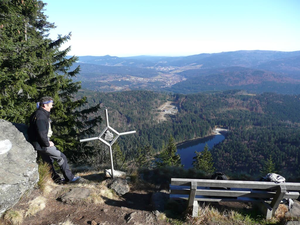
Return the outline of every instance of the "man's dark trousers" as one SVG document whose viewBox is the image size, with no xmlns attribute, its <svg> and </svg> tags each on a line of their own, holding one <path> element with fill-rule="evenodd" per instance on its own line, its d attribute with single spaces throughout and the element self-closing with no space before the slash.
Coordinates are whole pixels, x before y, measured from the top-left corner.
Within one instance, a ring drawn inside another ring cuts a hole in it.
<svg viewBox="0 0 300 225">
<path fill-rule="evenodd" d="M 54 146 L 50 146 L 52 147 L 46 147 L 46 151 L 38 151 L 38 152 L 41 157 L 43 161 L 49 164 L 52 175 L 52 179 L 55 180 L 59 177 L 54 168 L 53 164 L 53 160 L 56 160 L 59 165 L 64 177 L 66 180 L 67 181 L 73 181 L 71 180 L 75 177 L 74 176 L 69 167 L 67 159 L 65 155 L 61 152 Z"/>
</svg>

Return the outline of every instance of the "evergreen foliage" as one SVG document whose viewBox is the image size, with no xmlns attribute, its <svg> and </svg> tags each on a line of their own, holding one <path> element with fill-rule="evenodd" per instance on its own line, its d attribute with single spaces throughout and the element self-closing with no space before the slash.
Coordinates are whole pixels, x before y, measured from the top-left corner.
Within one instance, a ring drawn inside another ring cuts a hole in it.
<svg viewBox="0 0 300 225">
<path fill-rule="evenodd" d="M 299 139 L 300 133 L 300 119 L 299 115 L 300 107 L 300 95 L 282 95 L 274 93 L 267 93 L 254 95 L 240 90 L 233 90 L 216 93 L 202 93 L 186 95 L 163 93 L 158 93 L 147 91 L 133 91 L 109 93 L 103 93 L 87 91 L 80 91 L 78 94 L 87 96 L 89 104 L 99 103 L 104 107 L 109 109 L 111 126 L 120 131 L 136 130 L 137 134 L 118 139 L 118 143 L 125 154 L 127 160 L 133 160 L 137 155 L 138 149 L 149 145 L 155 154 L 164 150 L 169 138 L 171 134 L 177 142 L 182 142 L 211 135 L 214 126 L 229 128 L 225 140 L 215 146 L 210 150 L 216 170 L 221 171 L 232 177 L 250 176 L 257 180 L 261 175 L 261 171 L 270 155 L 278 173 L 290 180 L 299 176 L 298 164 L 300 155 L 300 143 Z M 170 100 L 178 109 L 178 113 L 165 115 L 166 120 L 162 122 L 157 119 L 159 112 L 158 107 Z"/>
<path fill-rule="evenodd" d="M 101 121 L 101 117 L 91 115 L 99 110 L 99 105 L 93 106 L 80 111 L 79 109 L 87 103 L 86 97 L 76 98 L 74 97 L 81 87 L 79 82 L 74 83 L 72 79 L 81 69 L 78 67 L 70 71 L 71 66 L 77 59 L 75 56 L 71 57 L 67 57 L 70 47 L 64 50 L 59 48 L 71 38 L 71 34 L 60 36 L 55 40 L 51 40 L 48 36 L 50 29 L 55 28 L 54 24 L 48 22 L 43 10 L 45 3 L 38 0 L 11 0 L 9 1 L 0 1 L 0 84 L 2 88 L 0 95 L 0 118 L 13 122 L 20 123 L 26 123 L 30 115 L 36 108 L 36 103 L 42 96 L 53 96 L 55 105 L 51 113 L 53 122 L 53 127 L 54 133 L 53 140 L 59 149 L 67 152 L 76 149 L 79 143 L 78 139 L 84 133 L 87 135 L 94 132 L 93 128 Z"/>
<path fill-rule="evenodd" d="M 261 171 L 262 176 L 264 176 L 268 174 L 269 173 L 277 173 L 276 169 L 275 164 L 272 159 L 272 158 L 271 154 L 268 160 L 267 158 L 267 161 L 265 161 L 264 165 Z"/>
<path fill-rule="evenodd" d="M 42 2 L 33 0 L 25 1 L 11 0 L 13 1 L 1 1 L 0 6 L 0 56 L 0 83 L 2 88 L 0 98 L 0 117 L 13 122 L 25 122 L 26 119 L 34 109 L 35 105 L 31 102 L 33 98 L 38 98 L 38 81 L 42 81 L 45 77 L 45 71 L 49 70 L 49 59 L 46 55 L 47 41 L 43 39 L 44 27 L 53 27 L 53 25 L 44 21 L 45 17 L 41 11 L 43 4 Z M 44 23 L 43 27 L 40 23 Z"/>
<path fill-rule="evenodd" d="M 134 157 L 134 161 L 137 168 L 150 168 L 152 164 L 153 154 L 154 151 L 150 145 L 140 148 L 139 147 L 136 153 L 136 156 Z"/>
<path fill-rule="evenodd" d="M 196 156 L 192 159 L 194 159 L 193 163 L 193 167 L 198 170 L 202 170 L 203 171 L 207 174 L 212 174 L 215 170 L 213 163 L 213 160 L 211 152 L 210 152 L 207 144 L 206 144 L 203 151 L 201 152 L 197 152 L 196 150 Z"/>
<path fill-rule="evenodd" d="M 123 153 L 120 148 L 120 147 L 116 142 L 113 146 L 112 150 L 113 154 L 114 166 L 115 169 L 122 169 L 124 165 L 125 161 L 125 157 Z"/>
<path fill-rule="evenodd" d="M 176 147 L 174 138 L 171 136 L 170 136 L 168 144 L 163 150 L 157 157 L 156 165 L 159 167 L 167 167 L 165 166 L 174 167 L 180 167 L 182 166 L 180 157 L 177 153 L 177 149 Z"/>
<path fill-rule="evenodd" d="M 86 143 L 82 143 L 78 146 L 81 146 L 77 149 L 78 150 L 69 156 L 76 165 L 81 165 L 88 166 L 96 170 L 98 170 L 109 167 L 110 165 L 110 153 L 107 146 L 102 143 L 99 141 L 94 141 L 92 142 Z"/>
</svg>

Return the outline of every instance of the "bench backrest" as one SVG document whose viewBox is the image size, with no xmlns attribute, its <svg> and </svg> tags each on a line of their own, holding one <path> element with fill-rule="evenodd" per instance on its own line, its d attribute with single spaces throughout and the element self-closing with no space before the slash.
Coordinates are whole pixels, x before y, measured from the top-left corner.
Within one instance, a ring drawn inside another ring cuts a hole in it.
<svg viewBox="0 0 300 225">
<path fill-rule="evenodd" d="M 287 191 L 300 191 L 300 183 L 292 182 L 278 183 L 262 181 L 251 181 L 229 180 L 223 180 L 203 179 L 199 179 L 179 178 L 171 178 L 171 185 L 176 186 L 191 186 L 191 182 L 195 182 L 198 187 L 222 188 L 234 188 L 253 189 L 257 189 L 264 190 L 276 188 L 281 185 L 284 185 Z"/>
</svg>

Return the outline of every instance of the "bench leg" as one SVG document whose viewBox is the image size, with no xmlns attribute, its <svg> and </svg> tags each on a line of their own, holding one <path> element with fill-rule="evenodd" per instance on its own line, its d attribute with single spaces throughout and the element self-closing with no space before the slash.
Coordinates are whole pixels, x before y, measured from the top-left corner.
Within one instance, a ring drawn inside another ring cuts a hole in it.
<svg viewBox="0 0 300 225">
<path fill-rule="evenodd" d="M 189 192 L 188 207 L 194 206 L 193 205 L 193 204 L 195 197 L 197 187 L 197 183 L 195 182 L 191 182 L 190 193 Z"/>
<path fill-rule="evenodd" d="M 194 201 L 193 203 L 192 210 L 192 217 L 198 217 L 199 207 L 198 201 Z"/>
<path fill-rule="evenodd" d="M 284 185 L 284 184 L 279 186 L 275 196 L 272 201 L 271 204 L 272 210 L 273 208 L 272 216 L 274 216 L 277 209 L 280 203 L 287 191 L 285 186 Z"/>
<path fill-rule="evenodd" d="M 259 205 L 261 210 L 266 216 L 266 218 L 267 220 L 272 218 L 274 216 L 277 209 L 286 192 L 286 187 L 284 185 L 280 185 L 277 190 L 276 193 L 276 194 L 271 203 L 269 204 L 265 202 L 261 202 L 263 203 Z"/>
<path fill-rule="evenodd" d="M 198 203 L 199 202 L 195 201 L 195 197 L 197 188 L 197 182 L 191 182 L 191 186 L 190 191 L 188 202 L 188 208 L 192 207 L 192 217 L 197 217 L 198 215 Z"/>
<path fill-rule="evenodd" d="M 271 205 L 265 202 L 262 202 L 258 204 L 258 206 L 260 210 L 265 216 L 267 220 L 271 219 L 273 214 L 273 210 L 271 206 L 269 206 Z"/>
</svg>

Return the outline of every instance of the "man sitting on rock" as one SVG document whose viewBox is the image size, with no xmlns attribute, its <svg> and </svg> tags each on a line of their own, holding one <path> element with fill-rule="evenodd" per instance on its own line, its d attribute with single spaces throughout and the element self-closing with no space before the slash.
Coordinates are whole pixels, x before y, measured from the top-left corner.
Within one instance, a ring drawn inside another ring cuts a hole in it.
<svg viewBox="0 0 300 225">
<path fill-rule="evenodd" d="M 62 152 L 57 149 L 52 141 L 49 140 L 52 135 L 52 131 L 50 121 L 51 123 L 50 116 L 50 111 L 53 106 L 53 98 L 49 97 L 43 97 L 37 104 L 37 110 L 31 115 L 30 120 L 30 124 L 28 130 L 28 134 L 30 142 L 31 142 L 38 154 L 42 159 L 45 162 L 50 166 L 51 174 L 52 178 L 56 183 L 73 182 L 77 181 L 81 177 L 77 176 L 74 176 L 69 167 L 66 156 Z M 62 172 L 64 179 L 59 176 L 55 170 L 53 164 L 53 160 L 56 160 Z"/>
</svg>

